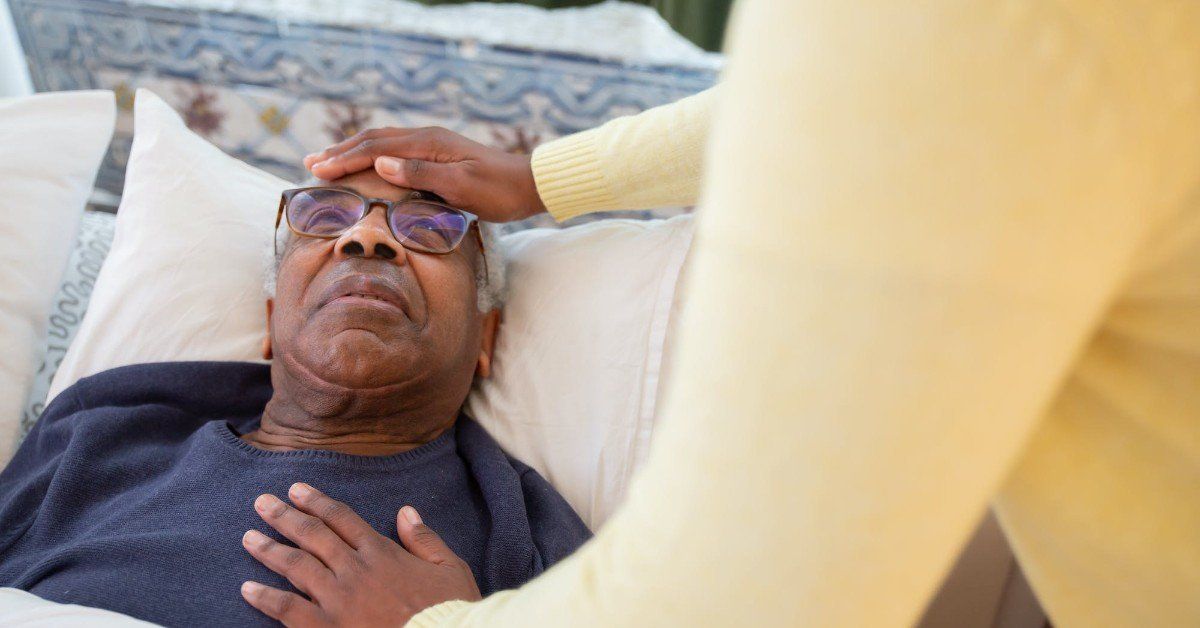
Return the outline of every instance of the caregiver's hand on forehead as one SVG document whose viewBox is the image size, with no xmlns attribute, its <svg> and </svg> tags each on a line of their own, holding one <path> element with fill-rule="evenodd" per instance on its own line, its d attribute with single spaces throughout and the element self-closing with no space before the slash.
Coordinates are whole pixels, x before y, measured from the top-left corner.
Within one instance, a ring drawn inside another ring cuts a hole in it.
<svg viewBox="0 0 1200 628">
<path fill-rule="evenodd" d="M 305 157 L 304 164 L 318 178 L 330 180 L 373 167 L 381 177 L 397 186 L 433 192 L 449 204 L 477 215 L 484 220 L 494 222 L 519 220 L 546 211 L 535 186 L 529 155 L 513 154 L 475 142 L 442 127 L 412 129 L 391 127 L 366 130 L 344 141 Z"/>
</svg>

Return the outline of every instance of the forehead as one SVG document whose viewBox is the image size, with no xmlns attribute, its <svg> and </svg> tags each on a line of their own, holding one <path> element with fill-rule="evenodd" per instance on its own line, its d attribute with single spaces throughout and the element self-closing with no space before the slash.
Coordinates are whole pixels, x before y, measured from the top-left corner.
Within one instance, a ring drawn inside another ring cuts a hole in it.
<svg viewBox="0 0 1200 628">
<path fill-rule="evenodd" d="M 328 184 L 348 188 L 362 195 L 371 198 L 378 198 L 386 200 L 401 200 L 412 196 L 413 190 L 396 186 L 380 177 L 374 169 L 357 172 L 331 181 Z"/>
</svg>

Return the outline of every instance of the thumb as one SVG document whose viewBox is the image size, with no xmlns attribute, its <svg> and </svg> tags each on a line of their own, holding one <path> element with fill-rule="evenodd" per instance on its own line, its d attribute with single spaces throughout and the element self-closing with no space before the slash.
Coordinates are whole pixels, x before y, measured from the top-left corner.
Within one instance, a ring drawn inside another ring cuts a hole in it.
<svg viewBox="0 0 1200 628">
<path fill-rule="evenodd" d="M 395 185 L 407 188 L 432 192 L 441 196 L 443 190 L 452 189 L 451 181 L 456 173 L 454 164 L 448 164 L 416 159 L 404 159 L 388 156 L 380 156 L 375 161 L 375 169 L 382 178 Z"/>
<path fill-rule="evenodd" d="M 423 560 L 437 564 L 443 564 L 457 562 L 458 558 L 434 531 L 424 524 L 416 510 L 410 506 L 405 506 L 397 513 L 397 525 L 398 535 L 405 548 L 413 555 Z"/>
</svg>

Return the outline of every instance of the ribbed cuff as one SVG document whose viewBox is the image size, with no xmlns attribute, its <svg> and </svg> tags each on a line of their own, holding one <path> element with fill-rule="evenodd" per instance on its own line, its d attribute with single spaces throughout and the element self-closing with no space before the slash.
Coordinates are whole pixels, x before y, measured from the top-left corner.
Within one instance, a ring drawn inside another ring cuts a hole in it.
<svg viewBox="0 0 1200 628">
<path fill-rule="evenodd" d="M 591 129 L 549 142 L 536 148 L 530 160 L 538 193 L 549 213 L 559 222 L 576 216 L 592 212 L 617 208 L 616 200 L 605 181 L 598 154 L 599 129 Z"/>
<path fill-rule="evenodd" d="M 432 628 L 443 625 L 442 623 L 461 611 L 471 606 L 472 603 L 464 600 L 451 600 L 427 608 L 411 618 L 404 628 Z"/>
</svg>

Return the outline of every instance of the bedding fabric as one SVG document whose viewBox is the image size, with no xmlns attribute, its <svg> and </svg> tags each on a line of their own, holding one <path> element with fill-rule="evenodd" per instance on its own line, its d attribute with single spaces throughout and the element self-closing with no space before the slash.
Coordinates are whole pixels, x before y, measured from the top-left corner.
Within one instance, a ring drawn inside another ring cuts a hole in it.
<svg viewBox="0 0 1200 628">
<path fill-rule="evenodd" d="M 412 505 L 460 558 L 470 565 L 482 594 L 519 586 L 576 549 L 590 536 L 586 526 L 544 479 L 526 465 L 506 455 L 484 430 L 465 416 L 438 438 L 416 449 L 389 456 L 355 456 L 326 450 L 267 451 L 244 442 L 238 435 L 254 430 L 271 392 L 268 366 L 224 361 L 140 365 L 115 369 L 80 381 L 51 404 L 0 478 L 0 585 L 16 587 L 54 601 L 104 608 L 165 625 L 276 625 L 273 621 L 244 602 L 237 589 L 247 579 L 288 590 L 288 582 L 256 561 L 238 542 L 247 529 L 257 529 L 283 540 L 257 516 L 251 504 L 260 493 L 286 495 L 288 487 L 300 478 L 353 508 L 381 534 L 396 540 L 396 515 L 401 505 Z"/>
<path fill-rule="evenodd" d="M 88 91 L 48 94 L 0 100 L 0 201 L 0 317 L 0 345 L 5 351 L 0 367 L 0 466 L 9 459 L 18 437 L 21 411 L 33 380 L 38 353 L 44 343 L 51 303 L 71 249 L 71 242 L 114 128 L 115 104 L 110 91 Z"/>
<path fill-rule="evenodd" d="M 0 625 L 12 628 L 62 628 L 66 626 L 86 626 L 90 628 L 151 628 L 155 625 L 110 611 L 77 605 L 62 604 L 46 600 L 27 592 L 12 588 L 0 588 Z"/>
</svg>

